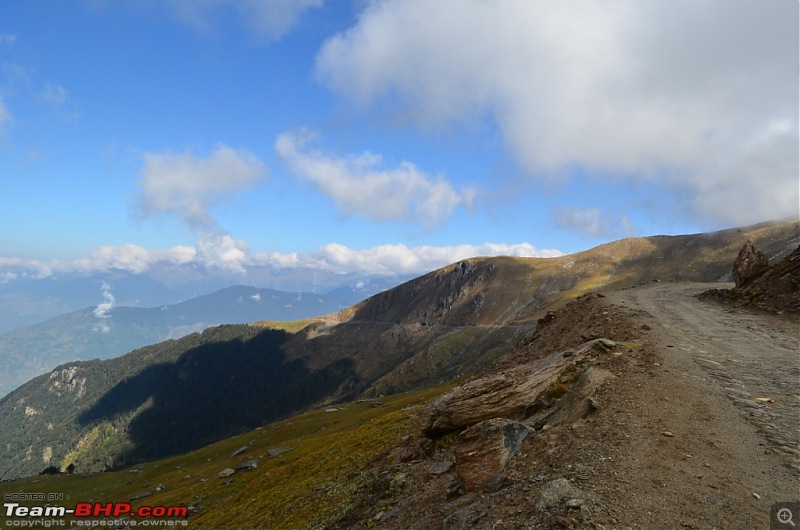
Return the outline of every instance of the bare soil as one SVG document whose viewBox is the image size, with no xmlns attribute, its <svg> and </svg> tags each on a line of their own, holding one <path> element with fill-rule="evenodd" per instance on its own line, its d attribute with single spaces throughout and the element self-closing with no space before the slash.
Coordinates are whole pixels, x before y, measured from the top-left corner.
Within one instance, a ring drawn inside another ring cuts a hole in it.
<svg viewBox="0 0 800 530">
<path fill-rule="evenodd" d="M 456 436 L 432 442 L 412 432 L 406 447 L 400 447 L 375 468 L 377 486 L 363 512 L 350 514 L 346 527 L 406 529 L 639 528 L 754 529 L 770 527 L 770 508 L 775 502 L 800 500 L 800 319 L 796 316 L 762 314 L 697 298 L 697 294 L 718 284 L 652 283 L 598 297 L 586 297 L 569 305 L 538 330 L 536 339 L 523 344 L 493 369 L 571 346 L 592 338 L 607 337 L 625 346 L 614 353 L 594 360 L 594 364 L 613 372 L 617 377 L 599 388 L 597 412 L 572 424 L 543 429 L 528 437 L 506 468 L 506 475 L 491 488 L 471 495 L 459 491 L 456 471 L 433 475 L 429 472 L 433 463 L 452 459 Z M 533 500 L 546 483 L 563 477 L 584 492 L 582 506 L 558 505 L 543 511 L 534 509 Z"/>
</svg>

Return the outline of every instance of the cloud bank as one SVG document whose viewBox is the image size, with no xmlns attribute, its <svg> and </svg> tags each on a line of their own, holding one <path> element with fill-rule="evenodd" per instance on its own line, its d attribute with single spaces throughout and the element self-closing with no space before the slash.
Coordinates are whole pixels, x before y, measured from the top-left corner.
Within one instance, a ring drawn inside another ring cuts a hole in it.
<svg viewBox="0 0 800 530">
<path fill-rule="evenodd" d="M 553 257 L 563 255 L 559 250 L 539 249 L 529 243 L 509 244 L 486 243 L 482 245 L 427 246 L 409 247 L 403 244 L 385 245 L 363 249 L 351 249 L 335 242 L 306 253 L 251 252 L 245 243 L 223 234 L 200 234 L 196 247 L 177 246 L 167 250 L 152 251 L 133 244 L 101 247 L 85 258 L 72 261 L 53 261 L 46 263 L 16 258 L 0 258 L 0 280 L 8 282 L 20 279 L 43 279 L 59 273 L 72 272 L 87 274 L 99 272 L 124 271 L 136 274 L 143 274 L 158 268 L 196 271 L 202 269 L 219 273 L 240 276 L 254 269 L 267 268 L 272 270 L 305 269 L 337 273 L 357 273 L 388 275 L 423 273 L 466 258 L 481 256 Z M 110 308 L 100 304 L 95 313 L 99 320 Z M 103 287 L 103 294 L 110 289 Z"/>
<path fill-rule="evenodd" d="M 332 90 L 360 105 L 403 113 L 402 118 L 423 127 L 442 127 L 489 116 L 497 125 L 511 154 L 536 179 L 566 179 L 574 168 L 678 188 L 689 193 L 693 214 L 725 223 L 742 224 L 797 214 L 798 192 L 798 4 L 794 2 L 760 2 L 752 0 L 659 1 L 639 0 L 552 2 L 541 0 L 439 0 L 385 0 L 367 2 L 355 26 L 325 41 L 316 59 L 316 76 Z"/>
<path fill-rule="evenodd" d="M 333 157 L 308 147 L 315 135 L 307 131 L 296 133 L 285 133 L 278 136 L 275 145 L 276 151 L 283 161 L 297 174 L 316 185 L 320 192 L 329 197 L 343 213 L 361 215 L 375 221 L 402 220 L 418 224 L 426 228 L 431 228 L 445 222 L 459 206 L 470 207 L 475 193 L 471 190 L 458 191 L 442 177 L 429 175 L 406 160 L 394 169 L 382 169 L 382 159 L 380 155 L 369 152 L 343 157 Z"/>
</svg>

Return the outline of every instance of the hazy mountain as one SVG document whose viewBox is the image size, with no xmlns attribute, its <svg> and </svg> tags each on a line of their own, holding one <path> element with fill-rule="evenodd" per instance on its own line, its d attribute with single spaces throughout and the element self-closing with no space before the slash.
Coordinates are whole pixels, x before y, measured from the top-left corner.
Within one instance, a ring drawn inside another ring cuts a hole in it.
<svg viewBox="0 0 800 530">
<path fill-rule="evenodd" d="M 453 264 L 374 296 L 336 314 L 313 322 L 295 334 L 251 325 L 218 328 L 137 350 L 114 360 L 68 363 L 31 381 L 0 400 L 0 436 L 6 443 L 0 449 L 0 478 L 34 473 L 51 464 L 62 468 L 74 463 L 79 471 L 103 469 L 108 466 L 182 452 L 318 403 L 424 387 L 483 366 L 533 335 L 538 317 L 587 291 L 613 289 L 654 281 L 716 281 L 727 277 L 739 249 L 748 239 L 773 260 L 786 256 L 800 243 L 797 220 L 689 236 L 634 238 L 615 242 L 583 252 L 557 258 L 476 258 Z M 238 304 L 240 297 L 234 294 L 227 299 Z"/>
<path fill-rule="evenodd" d="M 263 320 L 294 320 L 338 311 L 382 289 L 384 282 L 362 282 L 356 287 L 343 287 L 326 294 L 306 293 L 294 293 L 243 286 L 230 287 L 176 304 L 150 308 L 119 306 L 109 288 L 103 291 L 106 301 L 95 306 L 64 314 L 32 326 L 0 334 L 0 397 L 28 380 L 65 362 L 98 358 L 105 359 L 118 356 L 142 346 L 200 331 L 214 325 L 248 323 Z M 76 281 L 83 287 L 85 280 Z"/>
<path fill-rule="evenodd" d="M 253 267 L 244 274 L 235 274 L 199 268 L 154 266 L 150 270 L 138 273 L 120 270 L 99 273 L 55 272 L 43 278 L 35 272 L 22 269 L 13 272 L 14 279 L 4 281 L 0 276 L 0 333 L 31 326 L 59 315 L 76 311 L 105 302 L 107 295 L 113 296 L 116 305 L 134 307 L 155 307 L 174 304 L 235 285 L 246 285 L 288 292 L 308 292 L 318 294 L 360 292 L 362 299 L 410 279 L 411 275 L 399 276 L 366 275 L 357 273 L 341 274 L 300 268 L 296 269 L 276 270 L 266 267 Z"/>
</svg>

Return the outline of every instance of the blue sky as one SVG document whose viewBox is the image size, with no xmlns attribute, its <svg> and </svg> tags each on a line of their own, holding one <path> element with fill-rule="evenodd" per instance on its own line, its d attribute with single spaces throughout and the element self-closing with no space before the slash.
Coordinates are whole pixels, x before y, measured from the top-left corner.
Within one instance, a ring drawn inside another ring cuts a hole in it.
<svg viewBox="0 0 800 530">
<path fill-rule="evenodd" d="M 620 237 L 706 231 L 798 215 L 798 2 L 752 0 L 571 2 L 448 0 L 304 0 L 79 0 L 68 2 L 35 0 L 0 4 L 0 230 L 0 270 L 99 270 L 116 267 L 140 273 L 162 260 L 179 266 L 197 264 L 235 272 L 254 266 L 325 268 L 369 272 L 421 272 L 473 254 L 551 255 L 582 250 Z"/>
</svg>

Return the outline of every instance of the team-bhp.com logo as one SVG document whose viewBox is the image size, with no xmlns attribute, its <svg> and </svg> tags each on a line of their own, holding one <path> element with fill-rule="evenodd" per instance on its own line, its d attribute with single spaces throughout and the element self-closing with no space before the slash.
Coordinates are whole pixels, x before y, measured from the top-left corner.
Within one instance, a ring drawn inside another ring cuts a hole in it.
<svg viewBox="0 0 800 530">
<path fill-rule="evenodd" d="M 24 506 L 15 502 L 5 502 L 3 506 L 6 519 L 5 526 L 22 528 L 77 527 L 106 527 L 111 526 L 126 527 L 158 527 L 187 526 L 188 507 L 184 506 L 141 506 L 134 508 L 130 503 L 93 503 L 83 502 L 77 503 L 73 509 L 62 506 Z M 69 516 L 69 521 L 65 520 Z"/>
</svg>

